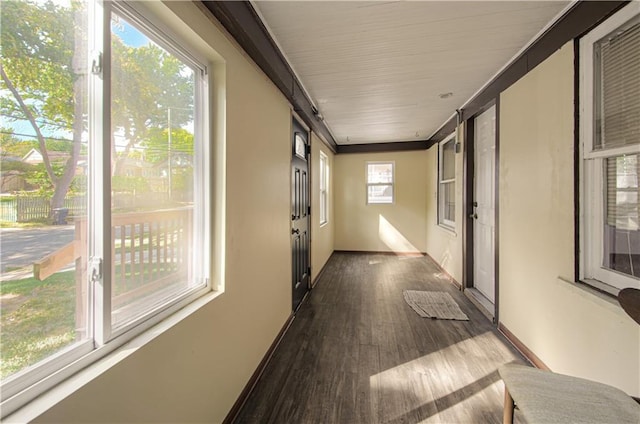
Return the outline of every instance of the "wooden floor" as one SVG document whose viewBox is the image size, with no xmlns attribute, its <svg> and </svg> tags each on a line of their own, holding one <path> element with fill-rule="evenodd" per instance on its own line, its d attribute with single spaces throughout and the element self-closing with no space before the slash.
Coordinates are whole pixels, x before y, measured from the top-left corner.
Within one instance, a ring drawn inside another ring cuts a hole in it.
<svg viewBox="0 0 640 424">
<path fill-rule="evenodd" d="M 292 324 L 237 418 L 235 423 L 502 423 L 503 385 L 497 372 L 498 365 L 510 362 L 525 363 L 523 358 L 447 278 L 433 261 L 424 257 L 402 257 L 374 254 L 334 253 L 316 286 L 298 311 Z M 404 301 L 402 291 L 409 289 L 450 292 L 471 321 L 448 321 L 420 318 Z"/>
</svg>

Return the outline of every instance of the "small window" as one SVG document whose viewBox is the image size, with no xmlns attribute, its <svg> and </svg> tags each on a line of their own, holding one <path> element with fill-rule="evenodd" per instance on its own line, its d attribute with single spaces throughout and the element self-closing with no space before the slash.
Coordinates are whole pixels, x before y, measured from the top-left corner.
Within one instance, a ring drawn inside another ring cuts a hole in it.
<svg viewBox="0 0 640 424">
<path fill-rule="evenodd" d="M 329 168 L 328 157 L 322 152 L 320 152 L 320 196 L 320 224 L 323 225 L 328 222 L 328 198 L 329 176 Z"/>
<path fill-rule="evenodd" d="M 389 204 L 394 202 L 394 162 L 367 162 L 367 204 Z"/>
<path fill-rule="evenodd" d="M 455 147 L 456 139 L 454 133 L 439 144 L 439 151 L 438 156 L 439 160 L 438 173 L 438 223 L 442 226 L 451 229 L 455 229 Z"/>
<path fill-rule="evenodd" d="M 639 221 L 640 131 L 638 124 L 640 120 L 640 4 L 633 2 L 582 38 L 580 43 L 581 83 L 581 134 L 583 158 L 582 204 L 583 232 L 581 279 L 615 294 L 617 290 L 627 287 L 640 288 L 640 238 Z"/>
</svg>

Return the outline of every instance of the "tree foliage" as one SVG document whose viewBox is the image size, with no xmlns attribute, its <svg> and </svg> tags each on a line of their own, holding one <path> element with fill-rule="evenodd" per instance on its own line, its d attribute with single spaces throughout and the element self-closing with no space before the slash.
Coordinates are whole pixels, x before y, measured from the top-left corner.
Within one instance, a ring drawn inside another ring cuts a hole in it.
<svg viewBox="0 0 640 424">
<path fill-rule="evenodd" d="M 74 19 L 72 9 L 57 5 L 50 1 L 42 3 L 19 1 L 8 1 L 2 3 L 1 30 L 2 64 L 7 74 L 35 116 L 39 118 L 40 125 L 45 129 L 54 129 L 65 128 L 71 130 L 75 118 L 73 112 L 74 99 L 73 84 L 75 77 L 72 67 L 72 61 L 74 53 Z M 22 117 L 22 111 L 14 98 L 3 95 L 1 101 L 2 113 L 11 117 Z"/>
<path fill-rule="evenodd" d="M 58 206 L 71 186 L 79 156 L 83 149 L 82 138 L 87 129 L 86 105 L 87 97 L 87 30 L 93 30 L 96 25 L 87 22 L 84 1 L 71 0 L 70 6 L 51 1 L 21 0 L 2 2 L 0 47 L 3 53 L 0 68 L 5 86 L 0 97 L 0 112 L 8 119 L 28 119 L 36 133 L 37 145 L 44 158 L 44 173 L 39 177 L 45 186 L 53 190 L 52 209 Z M 118 27 L 129 23 L 114 15 L 112 26 L 111 80 L 112 84 L 111 110 L 112 139 L 104 142 L 111 142 L 115 177 L 119 166 L 127 157 L 140 156 L 140 148 L 149 147 L 153 152 L 141 155 L 151 161 L 163 161 L 162 154 L 153 153 L 169 148 L 160 135 L 168 127 L 172 128 L 172 143 L 178 150 L 193 142 L 185 128 L 193 119 L 194 73 L 177 58 L 152 42 L 137 46 L 128 45 L 119 34 Z M 48 150 L 63 150 L 70 153 L 70 158 L 61 170 L 49 161 Z M 62 132 L 72 139 L 68 142 L 56 142 L 47 137 Z"/>
<path fill-rule="evenodd" d="M 194 135 L 187 130 L 182 128 L 172 128 L 171 133 L 171 146 L 169 149 L 169 134 L 167 129 L 154 128 L 150 130 L 146 140 L 141 144 L 145 149 L 145 156 L 147 161 L 154 164 L 162 163 L 168 161 L 169 151 L 174 157 L 178 155 L 185 156 L 192 156 L 194 152 Z"/>
</svg>

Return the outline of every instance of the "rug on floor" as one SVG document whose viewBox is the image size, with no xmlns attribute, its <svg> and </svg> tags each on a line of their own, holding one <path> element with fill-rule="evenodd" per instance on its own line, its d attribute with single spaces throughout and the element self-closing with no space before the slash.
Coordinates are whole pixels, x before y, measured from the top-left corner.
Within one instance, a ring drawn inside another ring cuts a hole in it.
<svg viewBox="0 0 640 424">
<path fill-rule="evenodd" d="M 422 317 L 427 318 L 449 320 L 469 320 L 468 316 L 463 312 L 453 298 L 447 292 L 431 291 L 405 290 L 403 294 L 406 303 L 417 313 Z"/>
</svg>

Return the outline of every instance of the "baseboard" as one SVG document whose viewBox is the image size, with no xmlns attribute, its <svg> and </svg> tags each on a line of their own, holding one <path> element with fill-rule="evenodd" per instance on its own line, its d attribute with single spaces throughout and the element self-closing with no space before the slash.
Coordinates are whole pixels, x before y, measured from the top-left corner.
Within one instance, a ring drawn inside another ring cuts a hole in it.
<svg viewBox="0 0 640 424">
<path fill-rule="evenodd" d="M 443 273 L 447 276 L 451 283 L 457 287 L 458 289 L 462 291 L 462 285 L 445 270 L 438 261 L 435 260 L 432 256 L 427 253 L 424 254 L 428 257 L 432 260 L 432 261 L 436 263 L 442 272 Z"/>
<path fill-rule="evenodd" d="M 317 275 L 313 280 L 311 284 L 311 288 L 315 287 L 316 284 L 323 274 L 326 268 L 328 263 L 329 263 L 335 252 L 335 251 L 331 253 L 331 254 L 323 266 L 320 271 Z"/>
<path fill-rule="evenodd" d="M 277 347 L 290 326 L 294 318 L 294 314 L 291 314 L 261 361 L 238 398 L 225 418 L 222 424 L 233 424 L 235 421 L 241 409 L 247 400 L 265 369 Z"/>
<path fill-rule="evenodd" d="M 510 331 L 501 323 L 499 323 L 498 328 L 499 330 L 516 349 L 534 366 L 537 368 L 548 371 L 551 371 L 549 367 L 538 357 L 523 343 Z"/>
<path fill-rule="evenodd" d="M 422 257 L 428 255 L 424 252 L 403 252 L 385 251 L 355 250 L 335 250 L 334 253 L 357 254 L 378 254 L 382 255 L 403 256 Z"/>
</svg>

